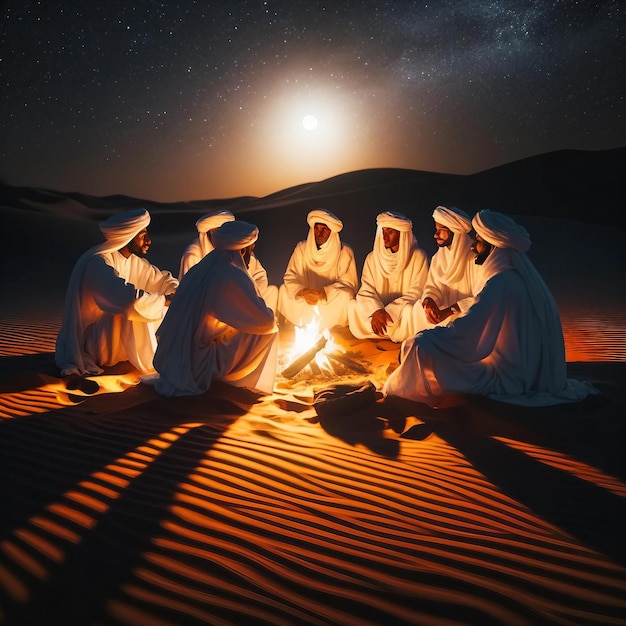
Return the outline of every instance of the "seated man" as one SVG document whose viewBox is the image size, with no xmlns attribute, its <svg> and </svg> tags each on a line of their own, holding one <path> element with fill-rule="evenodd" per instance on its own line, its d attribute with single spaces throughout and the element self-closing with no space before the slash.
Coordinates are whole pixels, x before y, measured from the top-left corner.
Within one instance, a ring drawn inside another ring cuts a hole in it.
<svg viewBox="0 0 626 626">
<path fill-rule="evenodd" d="M 361 287 L 348 309 L 350 332 L 357 338 L 388 338 L 395 342 L 400 342 L 424 327 L 424 316 L 420 300 L 428 272 L 428 259 L 425 251 L 419 248 L 413 233 L 411 220 L 399 213 L 383 212 L 377 216 L 377 226 L 373 249 L 365 259 L 361 279 Z"/>
<path fill-rule="evenodd" d="M 462 393 L 483 395 L 499 401 L 528 406 L 550 405 L 583 399 L 593 388 L 578 381 L 567 379 L 564 342 L 560 320 L 556 305 L 545 283 L 526 255 L 531 243 L 528 232 L 507 216 L 484 209 L 471 220 L 477 236 L 473 246 L 476 262 L 480 267 L 478 294 L 475 302 L 466 313 L 447 325 L 425 330 L 404 342 L 401 349 L 401 363 L 384 384 L 383 393 L 436 406 L 443 395 Z"/>
<path fill-rule="evenodd" d="M 431 259 L 428 275 L 422 294 L 422 305 L 428 322 L 434 325 L 450 321 L 452 316 L 466 311 L 474 302 L 473 286 L 476 282 L 477 266 L 474 262 L 475 256 L 471 249 L 473 241 L 469 234 L 472 229 L 470 217 L 464 212 L 456 208 L 437 206 L 433 213 L 436 228 L 434 236 L 438 249 Z"/>
<path fill-rule="evenodd" d="M 198 238 L 190 242 L 185 249 L 181 258 L 179 273 L 179 281 L 195 265 L 214 249 L 212 238 L 212 233 L 224 223 L 235 220 L 234 214 L 226 210 L 219 210 L 205 215 L 196 221 L 196 226 L 198 233 Z M 255 255 L 253 254 L 250 259 L 248 270 L 256 286 L 258 294 L 264 299 L 267 305 L 276 313 L 278 298 L 278 286 L 268 284 L 267 272 Z"/>
<path fill-rule="evenodd" d="M 215 380 L 225 381 L 239 387 L 253 388 L 271 394 L 275 375 L 278 335 L 273 312 L 258 295 L 247 268 L 258 233 L 257 227 L 239 220 L 225 223 L 213 233 L 214 251 L 203 259 L 183 279 L 166 317 L 157 332 L 158 342 L 154 362 L 158 375 L 144 381 L 153 383 L 157 392 L 164 396 L 198 395 L 207 391 Z"/>
<path fill-rule="evenodd" d="M 279 293 L 279 311 L 289 323 L 300 326 L 308 324 L 319 314 L 320 327 L 329 329 L 336 325 L 347 326 L 347 306 L 349 301 L 354 298 L 358 285 L 358 279 L 354 254 L 350 246 L 341 242 L 339 234 L 344 224 L 335 216 L 326 210 L 316 209 L 308 213 L 307 220 L 310 228 L 306 241 L 300 241 L 296 246 L 289 261 Z"/>
<path fill-rule="evenodd" d="M 128 360 L 139 372 L 153 371 L 153 358 L 156 347 L 155 331 L 165 315 L 170 301 L 178 286 L 178 281 L 167 271 L 163 271 L 152 265 L 144 257 L 152 243 L 146 231 L 151 217 L 146 209 L 136 209 L 112 216 L 98 225 L 107 241 L 90 249 L 79 258 L 72 272 L 67 290 L 62 325 L 56 341 L 55 360 L 63 375 L 71 375 L 75 378 L 102 373 L 104 367 Z"/>
<path fill-rule="evenodd" d="M 181 281 L 184 275 L 195 265 L 214 249 L 212 241 L 212 232 L 226 222 L 235 220 L 234 216 L 230 211 L 224 210 L 217 210 L 203 216 L 196 221 L 196 228 L 198 233 L 198 237 L 192 240 L 186 247 L 181 257 L 178 280 Z"/>
</svg>

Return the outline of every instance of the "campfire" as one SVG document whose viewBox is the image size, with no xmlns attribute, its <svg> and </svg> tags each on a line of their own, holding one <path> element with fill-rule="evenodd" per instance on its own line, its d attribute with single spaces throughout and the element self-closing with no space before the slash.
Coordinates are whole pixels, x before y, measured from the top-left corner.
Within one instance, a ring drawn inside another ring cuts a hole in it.
<svg viewBox="0 0 626 626">
<path fill-rule="evenodd" d="M 287 365 L 281 370 L 281 375 L 286 378 L 292 378 L 307 368 L 314 375 L 326 374 L 334 376 L 347 368 L 360 373 L 368 373 L 368 370 L 359 363 L 347 355 L 343 347 L 336 343 L 328 329 L 321 329 L 319 313 L 316 309 L 316 315 L 309 324 L 295 327 L 295 340 L 293 346 L 286 356 Z"/>
</svg>

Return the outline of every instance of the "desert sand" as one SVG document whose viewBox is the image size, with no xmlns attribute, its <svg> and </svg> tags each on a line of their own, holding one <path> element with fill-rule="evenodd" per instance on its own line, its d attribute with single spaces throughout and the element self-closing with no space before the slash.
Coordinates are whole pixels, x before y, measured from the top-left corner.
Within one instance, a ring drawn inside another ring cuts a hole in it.
<svg viewBox="0 0 626 626">
<path fill-rule="evenodd" d="M 625 445 L 626 320 L 623 289 L 624 253 L 617 244 L 625 233 L 617 226 L 607 242 L 604 220 L 579 220 L 564 205 L 560 214 L 512 214 L 529 229 L 533 242 L 531 257 L 553 290 L 563 320 L 569 375 L 593 383 L 601 393 L 580 403 L 540 409 L 519 408 L 469 396 L 432 411 L 410 403 L 371 403 L 339 416 L 320 416 L 312 404 L 315 393 L 335 383 L 380 386 L 398 358 L 399 346 L 385 341 L 358 341 L 343 332 L 333 337 L 345 359 L 330 372 L 305 369 L 292 378 L 277 376 L 273 395 L 264 396 L 218 383 L 203 397 L 161 399 L 124 363 L 99 376 L 100 392 L 90 397 L 66 389 L 52 358 L 67 279 L 78 254 L 100 240 L 96 222 L 129 202 L 117 198 L 97 206 L 95 199 L 43 195 L 0 208 L 13 233 L 0 251 L 4 277 L 0 322 L 0 459 L 1 472 L 0 623 L 9 625 L 184 624 L 626 624 L 626 480 Z M 316 206 L 329 208 L 345 221 L 344 239 L 354 247 L 359 267 L 372 244 L 377 211 L 400 210 L 412 217 L 420 244 L 432 255 L 432 198 L 393 197 L 393 187 L 372 178 L 368 194 L 389 201 L 365 206 L 312 186 L 252 205 L 244 199 L 225 207 L 262 227 L 257 252 L 275 285 L 297 240 L 306 236 L 306 211 Z M 176 273 L 179 256 L 208 205 L 160 206 L 151 205 L 152 262 Z M 281 328 L 280 373 L 293 344 L 293 332 Z M 500 207 L 455 203 L 468 211 Z"/>
</svg>

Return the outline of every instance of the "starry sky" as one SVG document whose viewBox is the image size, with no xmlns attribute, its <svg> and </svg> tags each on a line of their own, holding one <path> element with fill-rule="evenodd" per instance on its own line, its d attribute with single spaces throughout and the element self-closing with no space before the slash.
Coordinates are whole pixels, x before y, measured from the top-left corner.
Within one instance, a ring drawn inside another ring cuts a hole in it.
<svg viewBox="0 0 626 626">
<path fill-rule="evenodd" d="M 596 150 L 626 146 L 626 3 L 561 0 L 326 1 L 280 0 L 173 0 L 169 1 L 11 0 L 0 3 L 0 182 L 99 195 L 122 194 L 158 201 L 194 200 L 266 195 L 293 186 L 364 168 L 391 167 L 466 175 L 536 154 L 563 149 Z"/>
</svg>

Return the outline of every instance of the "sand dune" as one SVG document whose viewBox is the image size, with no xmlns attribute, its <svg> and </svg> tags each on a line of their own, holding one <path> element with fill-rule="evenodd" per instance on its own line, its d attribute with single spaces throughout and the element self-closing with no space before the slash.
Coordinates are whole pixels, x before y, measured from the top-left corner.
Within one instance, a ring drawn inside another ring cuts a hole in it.
<svg viewBox="0 0 626 626">
<path fill-rule="evenodd" d="M 305 369 L 292 378 L 277 377 L 273 395 L 261 396 L 220 384 L 198 398 L 162 399 L 124 363 L 99 377 L 101 391 L 90 397 L 66 389 L 54 365 L 53 352 L 67 277 L 77 255 L 98 239 L 95 210 L 80 213 L 11 205 L 2 213 L 32 234 L 29 247 L 16 239 L 0 252 L 3 267 L 20 268 L 6 274 L 0 315 L 0 494 L 0 624 L 145 624 L 626 624 L 626 550 L 623 527 L 626 511 L 625 434 L 626 318 L 621 297 L 607 288 L 623 277 L 624 253 L 603 243 L 601 227 L 564 217 L 527 216 L 535 260 L 555 290 L 563 321 L 570 375 L 593 382 L 602 393 L 576 405 L 538 409 L 504 406 L 478 398 L 464 398 L 436 411 L 410 403 L 371 403 L 337 417 L 319 416 L 313 404 L 314 394 L 336 382 L 357 385 L 369 380 L 379 387 L 398 359 L 398 347 L 383 341 L 358 341 L 341 332 L 334 339 L 359 368 L 336 365 L 333 375 Z M 285 205 L 253 211 L 272 246 L 264 248 L 274 282 L 298 234 L 305 235 L 304 204 L 320 200 L 304 188 L 292 192 L 304 205 Z M 164 211 L 155 213 L 153 261 L 174 269 L 182 244 L 192 237 L 193 212 Z M 372 215 L 345 204 L 360 256 L 373 239 Z M 280 372 L 288 362 L 292 336 L 281 329 Z M 428 215 L 414 214 L 424 238 L 432 237 Z"/>
</svg>

